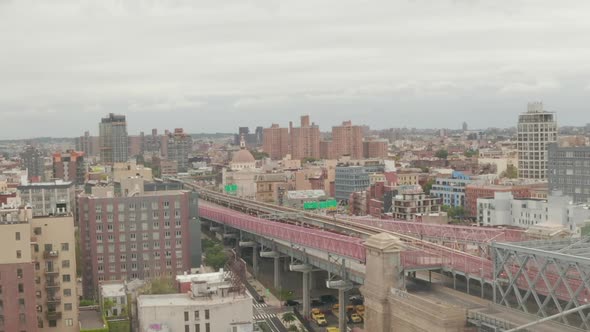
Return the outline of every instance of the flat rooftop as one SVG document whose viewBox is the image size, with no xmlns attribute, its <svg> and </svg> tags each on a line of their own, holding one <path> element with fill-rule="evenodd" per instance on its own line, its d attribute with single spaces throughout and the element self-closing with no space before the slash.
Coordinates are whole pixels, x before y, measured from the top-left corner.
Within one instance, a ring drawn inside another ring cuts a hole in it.
<svg viewBox="0 0 590 332">
<path fill-rule="evenodd" d="M 189 296 L 189 294 L 173 294 L 151 295 L 142 295 L 138 297 L 137 304 L 138 308 L 144 307 L 160 307 L 164 306 L 169 307 L 182 307 L 200 305 L 209 305 L 233 303 L 237 301 L 246 300 L 251 303 L 251 299 L 245 294 L 228 293 L 225 297 L 215 293 L 210 297 L 205 296 L 193 297 Z"/>
<path fill-rule="evenodd" d="M 80 330 L 89 330 L 100 329 L 106 326 L 103 321 L 101 313 L 97 310 L 92 309 L 88 310 L 82 308 L 79 310 L 79 314 Z"/>
</svg>

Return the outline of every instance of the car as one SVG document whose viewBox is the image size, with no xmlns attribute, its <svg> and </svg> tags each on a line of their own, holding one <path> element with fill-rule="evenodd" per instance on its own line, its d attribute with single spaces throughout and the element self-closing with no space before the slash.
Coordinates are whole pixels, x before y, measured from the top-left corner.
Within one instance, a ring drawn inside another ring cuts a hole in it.
<svg viewBox="0 0 590 332">
<path fill-rule="evenodd" d="M 340 332 L 340 329 L 337 327 L 327 327 L 326 330 L 326 332 Z"/>
<path fill-rule="evenodd" d="M 334 303 L 338 302 L 338 299 L 332 295 L 322 295 L 321 297 L 320 295 L 320 300 L 325 303 Z"/>
<path fill-rule="evenodd" d="M 354 305 L 363 305 L 364 303 L 364 298 L 360 295 L 354 295 L 356 296 L 351 296 L 349 299 L 350 303 Z"/>
<path fill-rule="evenodd" d="M 362 317 L 356 313 L 354 313 L 350 315 L 350 321 L 353 323 L 358 323 L 362 322 Z"/>
<path fill-rule="evenodd" d="M 284 305 L 287 306 L 297 306 L 301 304 L 297 301 L 292 300 L 288 300 L 284 302 Z"/>
</svg>

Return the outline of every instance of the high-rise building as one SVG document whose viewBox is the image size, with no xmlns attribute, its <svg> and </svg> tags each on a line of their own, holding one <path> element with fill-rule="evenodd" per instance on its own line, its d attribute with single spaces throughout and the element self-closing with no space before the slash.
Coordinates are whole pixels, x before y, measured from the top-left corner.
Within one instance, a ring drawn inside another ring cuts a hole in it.
<svg viewBox="0 0 590 332">
<path fill-rule="evenodd" d="M 465 122 L 463 122 L 462 125 L 462 131 L 464 132 L 468 131 L 468 124 Z"/>
<path fill-rule="evenodd" d="M 335 199 L 339 201 L 348 201 L 350 196 L 352 193 L 366 190 L 370 184 L 369 174 L 363 166 L 352 166 L 338 165 L 335 170 Z"/>
<path fill-rule="evenodd" d="M 0 209 L 0 242 L 2 247 L 0 251 L 0 282 L 2 302 L 3 330 L 8 331 L 58 331 L 73 332 L 79 330 L 78 317 L 78 300 L 76 284 L 76 269 L 74 224 L 72 215 L 33 217 L 30 208 L 12 207 Z"/>
<path fill-rule="evenodd" d="M 270 158 L 275 160 L 284 158 L 289 152 L 289 128 L 282 128 L 277 124 L 272 124 L 270 128 L 264 128 L 263 141 L 263 150 L 268 154 Z"/>
<path fill-rule="evenodd" d="M 550 190 L 558 190 L 571 197 L 575 203 L 590 203 L 590 147 L 559 147 L 557 143 L 548 144 L 548 172 L 547 176 Z"/>
<path fill-rule="evenodd" d="M 144 144 L 145 138 L 143 132 L 141 132 L 140 135 L 132 135 L 128 136 L 128 156 L 133 157 L 141 155 L 143 155 L 144 151 Z"/>
<path fill-rule="evenodd" d="M 168 134 L 167 146 L 168 160 L 175 161 L 177 162 L 177 172 L 185 172 L 189 169 L 188 157 L 192 149 L 192 138 L 189 134 L 184 133 L 182 128 L 176 128 L 173 133 Z"/>
<path fill-rule="evenodd" d="M 336 159 L 336 154 L 333 148 L 332 147 L 332 141 L 320 141 L 320 158 L 323 159 L 328 159 L 328 160 L 332 159 Z"/>
<path fill-rule="evenodd" d="M 353 159 L 357 160 L 363 158 L 363 126 L 353 125 L 351 121 L 344 121 L 341 125 L 332 127 L 332 138 L 333 142 L 332 145 L 335 151 L 336 157 L 339 158 L 345 155 L 349 155 Z"/>
<path fill-rule="evenodd" d="M 40 182 L 44 180 L 44 174 L 45 170 L 44 165 L 44 155 L 42 151 L 31 145 L 27 145 L 21 155 L 22 162 L 23 168 L 26 168 L 28 173 L 28 180 L 31 182 Z"/>
<path fill-rule="evenodd" d="M 374 159 L 372 158 L 380 159 L 384 159 L 388 157 L 388 141 L 384 139 L 378 139 L 373 138 L 363 141 L 363 154 L 364 158 Z"/>
<path fill-rule="evenodd" d="M 313 123 L 310 124 L 310 120 L 308 115 L 301 116 L 300 127 L 293 127 L 292 123 L 290 123 L 290 151 L 292 159 L 299 160 L 306 158 L 313 158 L 320 159 L 320 132 L 319 127 Z"/>
<path fill-rule="evenodd" d="M 138 279 L 147 280 L 160 277 L 182 274 L 191 268 L 200 266 L 201 260 L 200 237 L 200 224 L 197 217 L 197 193 L 187 191 L 156 191 L 140 193 L 129 197 L 101 197 L 90 195 L 79 196 L 78 200 L 82 257 L 86 263 L 83 273 L 83 289 L 85 298 L 96 298 L 99 282 L 106 280 L 125 280 Z"/>
<path fill-rule="evenodd" d="M 53 178 L 73 182 L 77 185 L 83 185 L 86 180 L 86 167 L 84 157 L 84 152 L 69 150 L 64 153 L 53 153 Z"/>
<path fill-rule="evenodd" d="M 557 124 L 554 112 L 545 111 L 541 102 L 529 103 L 527 112 L 519 115 L 517 143 L 518 157 L 518 175 L 520 178 L 546 180 L 547 162 L 547 144 L 552 143 L 557 141 Z"/>
<path fill-rule="evenodd" d="M 0 208 L 0 276 L 0 283 L 2 306 L 0 328 L 5 331 L 38 331 L 37 324 L 37 300 L 35 296 L 35 265 L 32 258 L 31 233 L 30 221 L 32 217 L 30 208 Z"/>
<path fill-rule="evenodd" d="M 84 152 L 85 156 L 89 157 L 90 156 L 96 156 L 100 154 L 99 143 L 99 137 L 95 136 L 91 136 L 87 130 L 84 135 L 76 138 L 75 141 L 75 147 L 76 151 L 80 151 Z"/>
<path fill-rule="evenodd" d="M 117 162 L 126 162 L 128 159 L 128 148 L 129 140 L 127 130 L 126 119 L 124 115 L 116 115 L 111 113 L 106 117 L 101 119 L 99 126 L 99 134 L 100 156 L 101 162 L 109 164 Z"/>
</svg>

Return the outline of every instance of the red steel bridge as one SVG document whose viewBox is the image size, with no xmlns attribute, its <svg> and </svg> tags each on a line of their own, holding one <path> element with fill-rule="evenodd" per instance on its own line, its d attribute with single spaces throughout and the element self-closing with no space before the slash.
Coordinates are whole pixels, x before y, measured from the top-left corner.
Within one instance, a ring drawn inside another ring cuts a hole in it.
<svg viewBox="0 0 590 332">
<path fill-rule="evenodd" d="M 539 305 L 536 314 L 545 317 L 549 315 L 548 304 L 553 303 L 561 312 L 587 303 L 590 296 L 590 273 L 576 264 L 575 269 L 561 268 L 557 258 L 550 258 L 548 262 L 537 253 L 534 259 L 522 259 L 516 251 L 512 256 L 498 249 L 479 256 L 465 251 L 468 246 L 457 246 L 451 244 L 462 243 L 476 244 L 481 247 L 492 246 L 497 242 L 518 247 L 519 243 L 527 240 L 525 233 L 519 230 L 445 225 L 432 225 L 413 222 L 364 218 L 341 218 L 324 216 L 246 199 L 242 199 L 197 187 L 185 182 L 187 186 L 198 190 L 201 198 L 199 209 L 200 217 L 240 230 L 270 239 L 276 239 L 299 246 L 339 255 L 363 264 L 366 260 L 366 251 L 363 244 L 365 238 L 383 232 L 389 233 L 399 238 L 405 243 L 405 250 L 400 254 L 404 271 L 421 270 L 439 270 L 481 281 L 482 288 L 486 283 L 494 287 L 494 298 L 498 287 L 500 291 L 500 298 L 497 303 L 527 311 L 528 306 L 523 303 L 534 298 Z M 590 313 L 581 313 L 580 327 L 590 329 Z M 511 293 L 517 304 L 508 303 Z M 268 217 L 283 214 L 281 218 Z M 567 248 L 580 244 L 572 243 Z M 499 259 L 493 255 L 503 255 Z"/>
</svg>

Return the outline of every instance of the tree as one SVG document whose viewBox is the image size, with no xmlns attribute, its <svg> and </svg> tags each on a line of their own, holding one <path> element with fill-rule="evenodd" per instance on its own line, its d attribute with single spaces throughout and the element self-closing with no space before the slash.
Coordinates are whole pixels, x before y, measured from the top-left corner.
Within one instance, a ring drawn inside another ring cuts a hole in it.
<svg viewBox="0 0 590 332">
<path fill-rule="evenodd" d="M 423 189 L 426 194 L 430 194 L 431 189 L 435 181 L 433 180 L 435 179 L 430 179 L 424 184 Z"/>
<path fill-rule="evenodd" d="M 295 325 L 290 325 L 287 329 L 287 331 L 297 332 L 301 330 Z"/>
<path fill-rule="evenodd" d="M 173 280 L 169 278 L 163 278 L 165 277 L 161 278 L 155 279 L 151 281 L 150 293 L 153 294 L 172 294 L 177 293 L 177 289 L 174 286 Z"/>
<path fill-rule="evenodd" d="M 294 295 L 293 291 L 292 290 L 284 289 L 280 289 L 279 292 L 279 296 L 280 300 L 285 301 L 292 300 Z"/>
<path fill-rule="evenodd" d="M 269 154 L 265 152 L 261 152 L 254 150 L 250 150 L 251 153 L 255 159 L 255 160 L 259 160 L 270 157 L 269 156 Z"/>
<path fill-rule="evenodd" d="M 211 267 L 216 270 L 218 270 L 223 267 L 224 267 L 228 259 L 227 255 L 224 251 L 222 246 L 218 245 L 208 248 L 205 252 L 205 264 Z"/>
<path fill-rule="evenodd" d="M 472 156 L 477 156 L 479 155 L 479 151 L 478 150 L 474 150 L 470 149 L 464 152 L 464 156 L 468 157 L 469 158 L 474 157 Z"/>
<path fill-rule="evenodd" d="M 297 327 L 294 325 L 290 325 L 297 320 L 296 316 L 291 312 L 287 312 L 282 315 L 282 320 L 291 326 L 295 327 L 296 329 L 293 331 L 297 331 Z"/>
<path fill-rule="evenodd" d="M 505 178 L 514 179 L 518 177 L 518 173 L 517 168 L 513 165 L 508 165 L 506 171 L 502 172 L 500 176 L 501 177 Z"/>
<path fill-rule="evenodd" d="M 115 305 L 114 301 L 108 298 L 103 301 L 103 311 L 105 315 L 105 316 L 109 316 L 109 314 L 112 309 Z"/>
<path fill-rule="evenodd" d="M 444 149 L 441 149 L 436 152 L 435 157 L 439 158 L 440 159 L 444 159 L 446 160 L 448 156 L 448 151 Z"/>
</svg>

